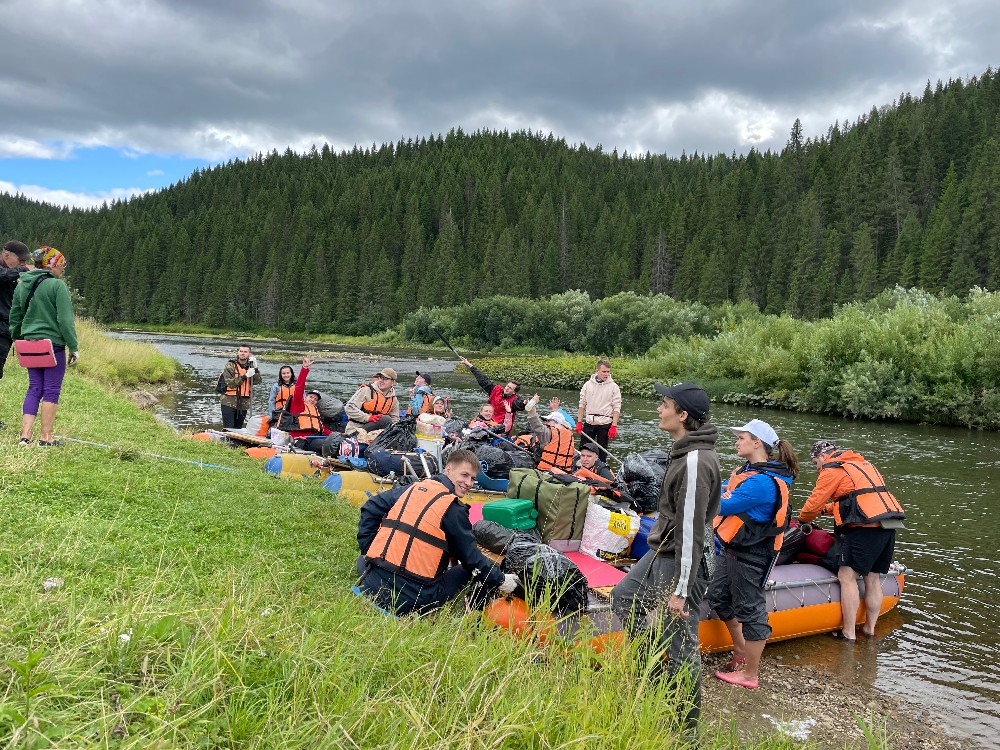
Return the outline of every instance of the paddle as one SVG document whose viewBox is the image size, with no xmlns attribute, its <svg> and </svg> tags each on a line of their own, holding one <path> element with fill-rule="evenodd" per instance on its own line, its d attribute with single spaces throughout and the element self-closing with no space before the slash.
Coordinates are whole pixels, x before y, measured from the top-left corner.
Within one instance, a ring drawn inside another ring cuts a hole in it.
<svg viewBox="0 0 1000 750">
<path fill-rule="evenodd" d="M 464 359 L 451 344 L 443 334 L 436 328 L 432 326 L 431 329 L 459 359 Z"/>
<path fill-rule="evenodd" d="M 590 443 L 607 456 L 614 459 L 621 465 L 623 465 L 623 460 L 611 453 L 590 436 L 585 433 L 581 433 L 582 437 L 587 439 Z"/>
</svg>

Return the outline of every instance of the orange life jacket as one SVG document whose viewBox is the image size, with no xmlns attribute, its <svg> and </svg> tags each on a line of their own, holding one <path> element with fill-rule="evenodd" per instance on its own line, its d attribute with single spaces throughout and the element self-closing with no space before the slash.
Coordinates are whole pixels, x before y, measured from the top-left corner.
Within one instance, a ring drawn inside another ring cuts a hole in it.
<svg viewBox="0 0 1000 750">
<path fill-rule="evenodd" d="M 321 417 L 317 407 L 313 404 L 304 401 L 303 405 L 304 411 L 300 413 L 294 413 L 287 411 L 282 411 L 278 420 L 278 429 L 289 432 L 293 431 L 319 434 L 323 432 L 323 426 Z"/>
<path fill-rule="evenodd" d="M 573 431 L 565 427 L 549 427 L 551 435 L 549 442 L 543 446 L 537 468 L 544 471 L 554 468 L 568 473 L 572 471 L 575 452 L 573 441 Z"/>
<path fill-rule="evenodd" d="M 284 384 L 281 384 L 275 397 L 275 411 L 281 411 L 284 407 L 285 403 L 291 399 L 293 391 L 293 386 L 289 386 Z"/>
<path fill-rule="evenodd" d="M 433 414 L 433 405 L 434 397 L 424 392 L 422 404 L 417 414 Z"/>
<path fill-rule="evenodd" d="M 377 414 L 381 416 L 389 416 L 396 396 L 386 396 L 377 388 L 371 384 L 367 384 L 363 387 L 368 387 L 372 394 L 371 398 L 361 404 L 361 409 L 369 414 Z"/>
<path fill-rule="evenodd" d="M 901 521 L 906 518 L 901 505 L 887 489 L 883 478 L 877 469 L 859 454 L 847 454 L 844 450 L 831 454 L 831 458 L 840 460 L 826 461 L 820 469 L 836 468 L 846 472 L 854 486 L 853 490 L 833 500 L 834 523 L 837 528 L 849 525 L 872 524 L 890 520 Z"/>
<path fill-rule="evenodd" d="M 771 521 L 767 522 L 758 521 L 745 512 L 727 516 L 718 515 L 713 521 L 715 532 L 725 545 L 740 548 L 748 548 L 773 538 L 773 550 L 776 554 L 781 549 L 784 533 L 787 529 L 790 518 L 788 513 L 789 485 L 780 479 L 766 472 L 753 470 L 743 471 L 735 469 L 727 483 L 727 491 L 731 492 L 750 477 L 757 475 L 764 475 L 772 478 L 777 490 L 778 506 Z"/>
<path fill-rule="evenodd" d="M 244 398 L 249 398 L 251 394 L 251 379 L 245 377 L 246 373 L 249 368 L 242 366 L 236 359 L 230 360 L 234 366 L 234 378 L 242 376 L 245 378 L 237 387 L 229 387 L 228 385 L 224 394 L 228 396 L 236 396 Z"/>
<path fill-rule="evenodd" d="M 412 485 L 401 495 L 382 521 L 379 530 L 364 556 L 375 566 L 426 583 L 433 582 L 446 570 L 448 559 L 448 546 L 442 524 L 445 513 L 458 498 L 443 484 L 432 478 Z"/>
<path fill-rule="evenodd" d="M 621 497 L 621 492 L 613 488 L 612 484 L 613 480 L 609 480 L 597 473 L 581 466 L 572 475 L 585 481 L 590 487 L 591 494 L 596 494 L 599 492 L 609 492 L 616 497 Z"/>
</svg>

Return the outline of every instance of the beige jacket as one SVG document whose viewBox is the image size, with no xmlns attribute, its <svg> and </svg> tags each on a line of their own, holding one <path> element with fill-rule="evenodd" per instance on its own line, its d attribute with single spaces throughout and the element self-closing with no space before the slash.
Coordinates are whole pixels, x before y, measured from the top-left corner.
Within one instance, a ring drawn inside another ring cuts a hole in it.
<svg viewBox="0 0 1000 750">
<path fill-rule="evenodd" d="M 622 395 L 619 387 L 610 376 L 603 383 L 597 380 L 596 375 L 592 375 L 590 379 L 581 387 L 579 409 L 583 414 L 583 419 L 586 423 L 594 425 L 603 425 L 612 424 L 614 413 L 621 413 Z"/>
<path fill-rule="evenodd" d="M 359 429 L 367 429 L 369 413 L 362 408 L 362 404 L 369 400 L 373 397 L 373 391 L 378 390 L 374 384 L 370 383 L 360 387 L 357 391 L 344 406 L 349 421 L 345 429 L 346 434 L 351 435 Z M 392 398 L 389 416 L 394 423 L 399 421 L 399 400 L 396 396 L 395 390 L 393 386 L 387 391 L 380 391 L 384 396 Z"/>
</svg>

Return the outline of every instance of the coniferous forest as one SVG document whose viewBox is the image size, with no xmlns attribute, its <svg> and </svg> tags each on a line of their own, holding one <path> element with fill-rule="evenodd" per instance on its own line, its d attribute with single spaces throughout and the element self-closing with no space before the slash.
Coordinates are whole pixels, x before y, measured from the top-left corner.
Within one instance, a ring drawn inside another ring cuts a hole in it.
<svg viewBox="0 0 1000 750">
<path fill-rule="evenodd" d="M 1000 71 L 988 70 L 980 77 L 938 83 L 861 116 L 853 123 L 833 123 L 823 138 L 808 139 L 797 120 L 781 153 L 750 151 L 746 156 L 624 154 L 528 132 L 452 133 L 337 153 L 326 147 L 303 154 L 274 152 L 204 170 L 157 193 L 91 210 L 57 209 L 10 195 L 0 198 L 0 228 L 6 236 L 62 248 L 70 260 L 70 281 L 84 297 L 86 312 L 101 321 L 363 334 L 384 330 L 420 307 L 453 306 L 496 294 L 540 298 L 575 288 L 597 299 L 625 291 L 704 303 L 749 301 L 764 311 L 811 319 L 829 316 L 837 304 L 873 298 L 880 290 L 898 285 L 964 296 L 972 286 L 1000 287 Z"/>
</svg>

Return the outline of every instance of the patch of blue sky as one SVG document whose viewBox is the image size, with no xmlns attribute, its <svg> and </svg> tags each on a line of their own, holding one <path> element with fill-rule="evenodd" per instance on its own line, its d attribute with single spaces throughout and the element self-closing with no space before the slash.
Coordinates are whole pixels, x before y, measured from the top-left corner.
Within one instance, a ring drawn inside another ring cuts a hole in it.
<svg viewBox="0 0 1000 750">
<path fill-rule="evenodd" d="M 207 167 L 214 163 L 202 159 L 171 155 L 154 154 L 104 147 L 74 148 L 65 159 L 48 159 L 18 157 L 0 159 L 0 180 L 18 185 L 34 185 L 46 188 L 93 194 L 123 188 L 160 189 L 187 177 L 196 169 Z"/>
</svg>

